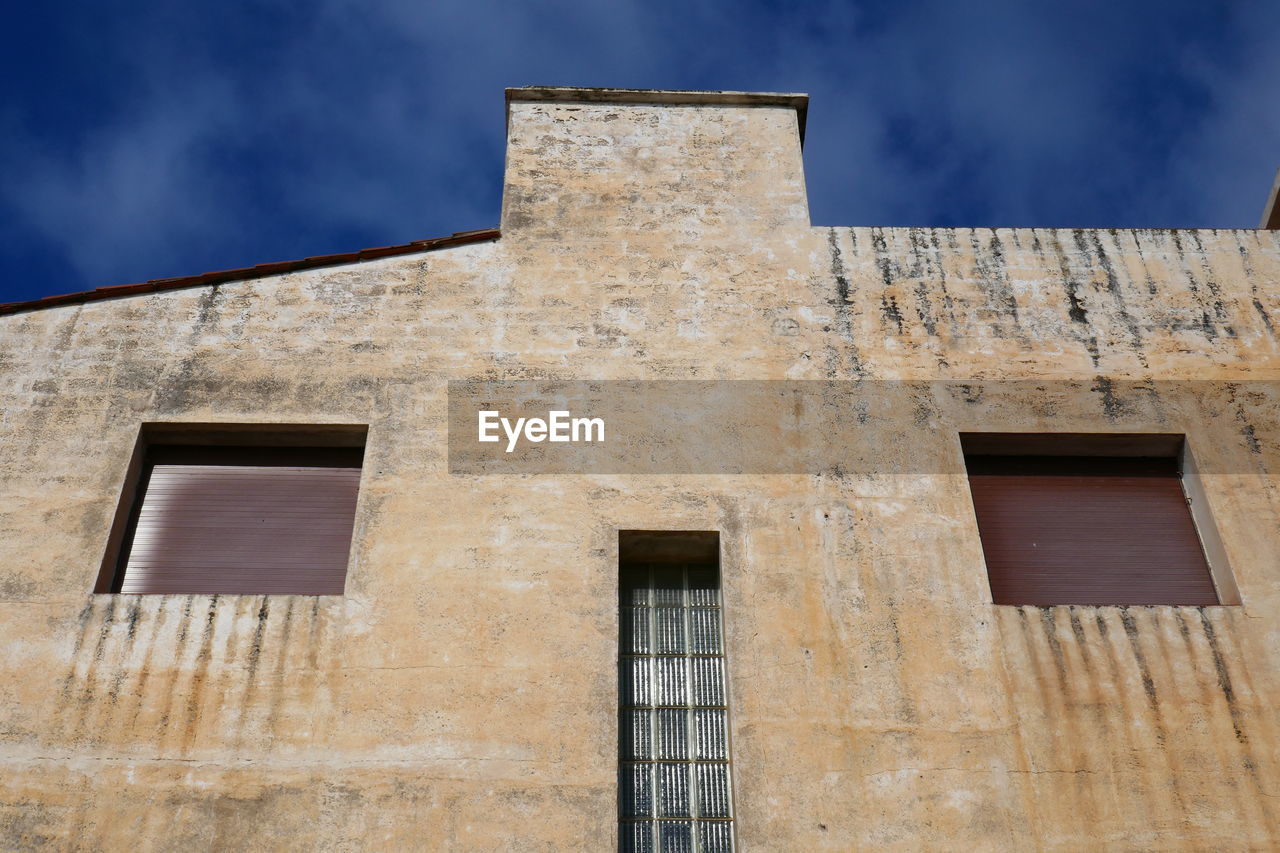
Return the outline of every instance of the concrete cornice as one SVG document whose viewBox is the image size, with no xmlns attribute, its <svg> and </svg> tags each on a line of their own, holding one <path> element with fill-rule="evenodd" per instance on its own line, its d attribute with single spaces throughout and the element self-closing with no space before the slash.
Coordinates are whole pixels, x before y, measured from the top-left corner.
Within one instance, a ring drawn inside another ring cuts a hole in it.
<svg viewBox="0 0 1280 853">
<path fill-rule="evenodd" d="M 807 115 L 808 95 L 800 93 L 775 93 L 699 90 L 666 90 L 528 86 L 505 89 L 507 107 L 513 102 L 543 102 L 681 105 L 790 107 L 796 110 L 800 137 L 803 143 Z"/>
</svg>

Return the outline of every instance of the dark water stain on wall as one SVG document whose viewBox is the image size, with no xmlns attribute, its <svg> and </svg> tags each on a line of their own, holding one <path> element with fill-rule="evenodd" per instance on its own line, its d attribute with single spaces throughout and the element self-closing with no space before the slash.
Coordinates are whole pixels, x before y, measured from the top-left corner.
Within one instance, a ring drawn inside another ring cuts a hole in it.
<svg viewBox="0 0 1280 853">
<path fill-rule="evenodd" d="M 1226 705 L 1237 746 L 1237 760 L 1252 788 L 1263 797 L 1256 803 L 1271 838 L 1280 840 L 1275 809 L 1271 807 L 1271 799 L 1275 799 L 1275 793 L 1268 791 L 1259 766 L 1266 763 L 1273 770 L 1277 756 L 1255 753 L 1245 710 L 1241 702 L 1230 667 L 1230 656 L 1224 653 L 1218 627 L 1210 616 L 1210 612 L 1221 613 L 1224 619 L 1228 618 L 1225 611 L 1202 607 L 1196 609 L 1200 628 L 1211 658 L 1215 683 Z"/>
<path fill-rule="evenodd" d="M 1263 304 L 1249 247 L 1245 243 L 1239 231 L 1233 231 L 1244 277 L 1249 281 L 1251 305 L 1259 317 L 1269 337 L 1276 339 L 1276 330 L 1275 323 L 1270 313 Z"/>
<path fill-rule="evenodd" d="M 1200 332 L 1210 343 L 1218 338 L 1218 329 L 1211 316 L 1212 296 L 1207 299 L 1196 276 L 1191 269 L 1192 259 L 1188 258 L 1186 248 L 1178 231 L 1174 230 L 1167 232 L 1170 241 L 1174 246 L 1180 270 L 1189 292 L 1201 313 L 1195 323 L 1175 323 L 1170 327 L 1172 331 L 1189 330 Z"/>
<path fill-rule="evenodd" d="M 1115 422 L 1124 418 L 1131 413 L 1131 406 L 1118 395 L 1114 382 L 1107 376 L 1099 375 L 1094 378 L 1091 390 L 1101 395 L 1101 401 L 1104 415 L 1110 421 Z"/>
<path fill-rule="evenodd" d="M 325 626 L 328 615 L 317 597 L 309 601 L 293 596 L 273 605 L 269 597 L 225 596 L 103 596 L 88 601 L 77 618 L 78 630 L 65 658 L 66 668 L 55 688 L 54 722 L 46 744 L 55 750 L 79 746 L 154 752 L 156 758 L 187 756 L 202 744 L 214 722 L 227 729 L 239 713 L 237 740 L 269 744 L 278 739 L 276 729 L 305 734 L 308 714 L 322 683 L 328 637 Z M 280 608 L 273 620 L 272 606 Z"/>
<path fill-rule="evenodd" d="M 932 272 L 932 264 L 931 259 L 925 250 L 925 243 L 923 235 L 923 229 L 918 227 L 907 227 L 905 231 L 907 246 L 907 262 L 902 267 L 902 273 L 906 278 L 919 279 L 930 276 Z"/>
<path fill-rule="evenodd" d="M 1162 705 L 1144 646 L 1152 643 L 1152 636 L 1158 639 L 1159 629 L 1154 619 L 1154 612 L 1149 608 L 1120 607 L 1120 619 L 1140 678 L 1150 714 L 1150 722 L 1159 758 L 1163 765 L 1160 769 L 1159 778 L 1153 785 L 1153 791 L 1159 791 L 1161 781 L 1165 781 L 1178 814 L 1187 814 L 1187 807 L 1178 778 L 1178 768 L 1170 755 L 1168 729 L 1162 710 Z M 1153 617 L 1148 636 L 1143 637 L 1134 612 L 1150 613 Z"/>
<path fill-rule="evenodd" d="M 270 613 L 270 597 L 264 595 L 257 614 L 252 639 L 246 659 L 245 684 L 241 699 L 239 711 L 239 720 L 234 747 L 237 751 L 241 748 L 246 731 L 248 717 L 253 707 L 253 702 L 258 690 L 258 675 Z"/>
<path fill-rule="evenodd" d="M 1220 649 L 1215 631 L 1203 608 L 1198 609 L 1199 620 L 1210 650 L 1217 680 L 1217 684 L 1225 700 L 1231 719 L 1237 742 L 1247 747 L 1248 739 L 1243 728 L 1241 714 L 1237 704 L 1235 692 L 1225 660 Z"/>
<path fill-rule="evenodd" d="M 326 627 L 328 615 L 322 608 L 319 597 L 314 597 L 311 601 L 307 635 L 306 658 L 307 678 L 301 690 L 299 700 L 306 709 L 314 709 L 320 690 L 321 681 L 324 677 L 320 665 L 321 661 L 327 661 L 331 658 L 330 640 Z"/>
<path fill-rule="evenodd" d="M 1069 611 L 1075 650 L 1082 658 L 1097 655 L 1099 666 L 1086 668 L 1084 680 L 1075 685 L 1075 690 L 1095 697 L 1087 706 L 1092 712 L 1094 729 L 1100 733 L 1104 749 L 1097 759 L 1099 768 L 1107 768 L 1115 799 L 1124 803 L 1123 812 L 1140 814 L 1149 825 L 1157 825 L 1171 809 L 1179 815 L 1186 811 L 1183 798 L 1175 782 L 1171 784 L 1171 763 L 1159 736 L 1154 749 L 1150 741 L 1150 731 L 1162 733 L 1165 728 L 1158 713 L 1131 693 L 1127 686 L 1133 681 L 1123 659 L 1124 653 L 1112 639 L 1114 633 L 1110 616 L 1116 616 L 1115 609 L 1071 606 Z M 1154 685 L 1149 669 L 1133 658 L 1138 677 Z M 1080 613 L 1093 615 L 1091 620 L 1082 619 Z M 1144 711 L 1151 713 L 1154 721 L 1145 718 Z M 1121 629 L 1125 628 L 1121 614 Z"/>
<path fill-rule="evenodd" d="M 1200 662 L 1202 655 L 1192 634 L 1188 620 L 1181 609 L 1176 609 L 1174 615 L 1188 667 L 1195 677 L 1196 694 L 1204 698 L 1205 718 L 1210 729 L 1221 717 L 1217 702 L 1221 697 L 1221 689 L 1217 682 L 1216 673 L 1203 674 Z M 1225 795 L 1230 796 L 1233 814 L 1243 816 L 1250 811 L 1249 797 L 1242 791 L 1241 776 L 1233 769 L 1222 775 Z M 1229 767 L 1238 760 L 1232 753 L 1230 747 L 1224 747 L 1224 742 L 1210 731 L 1207 744 L 1213 751 L 1212 762 L 1208 767 L 1203 760 L 1193 765 L 1202 772 L 1210 768 L 1219 770 Z M 1218 690 L 1217 696 L 1210 695 L 1210 690 Z M 1202 632 L 1199 639 L 1205 639 Z"/>
<path fill-rule="evenodd" d="M 953 299 L 948 288 L 945 261 L 936 228 L 929 228 L 929 243 L 932 253 L 931 273 L 935 279 L 937 288 L 942 298 L 943 306 L 946 311 L 949 325 L 954 336 L 957 323 Z"/>
<path fill-rule="evenodd" d="M 70 816 L 72 810 L 67 807 L 24 797 L 20 797 L 0 802 L 0 849 L 8 851 L 37 851 L 67 849 L 68 838 L 61 829 L 67 826 L 76 827 L 83 826 L 84 815 Z"/>
<path fill-rule="evenodd" d="M 203 332 L 216 329 L 218 318 L 216 313 L 219 299 L 221 295 L 221 288 L 219 284 L 213 284 L 205 288 L 198 301 L 196 315 L 188 339 L 188 343 L 194 343 Z"/>
<path fill-rule="evenodd" d="M 894 652 L 893 670 L 898 700 L 898 717 L 904 724 L 915 725 L 918 721 L 918 715 L 914 703 L 912 702 L 903 670 L 905 650 L 900 627 L 897 618 L 897 607 L 894 599 L 890 596 L 886 601 L 883 617 Z"/>
<path fill-rule="evenodd" d="M 74 706 L 73 694 L 78 680 L 77 671 L 81 656 L 91 632 L 90 626 L 94 612 L 95 597 L 89 597 L 77 616 L 77 633 L 68 660 L 68 666 L 59 691 L 58 708 L 60 717 Z M 68 724 L 63 719 L 55 729 L 64 731 Z"/>
<path fill-rule="evenodd" d="M 1147 258 L 1143 248 L 1141 236 L 1138 232 L 1129 230 L 1118 232 L 1113 228 L 1110 233 L 1115 238 L 1118 246 L 1122 235 L 1127 237 L 1132 248 L 1131 257 L 1136 258 L 1138 264 L 1142 271 L 1142 280 L 1148 296 L 1156 296 L 1159 292 L 1155 278 L 1148 264 Z M 1121 256 L 1127 254 L 1121 246 Z"/>
<path fill-rule="evenodd" d="M 1022 642 L 1009 645 L 1009 664 L 1014 680 L 1025 677 L 1032 692 L 1014 692 L 1034 705 L 1015 710 L 1024 727 L 1020 740 L 1034 770 L 1057 768 L 1081 774 L 1088 787 L 1072 791 L 1071 813 L 1081 815 L 1081 834 L 1086 837 L 1098 830 L 1089 821 L 1115 819 L 1118 814 L 1144 814 L 1158 836 L 1175 832 L 1193 848 L 1204 811 L 1212 802 L 1258 827 L 1252 837 L 1280 838 L 1275 833 L 1276 803 L 1263 782 L 1273 777 L 1274 749 L 1259 750 L 1258 735 L 1250 731 L 1252 717 L 1239 688 L 1244 653 L 1223 638 L 1235 636 L 1220 623 L 1241 617 L 1225 608 L 1027 606 L 1016 608 L 1017 620 L 1002 620 L 1006 630 L 1014 627 Z M 1226 742 L 1211 728 L 1215 713 L 1228 720 L 1235 737 Z M 1203 639 L 1198 648 L 1191 640 L 1186 615 L 1200 619 Z M 1187 722 L 1190 707 L 1207 718 L 1211 727 L 1205 730 Z M 1036 783 L 1042 795 L 1063 796 L 1063 787 Z M 1102 797 L 1113 797 L 1125 804 L 1117 811 Z M 1181 633 L 1184 647 L 1167 644 Z M 1094 817 L 1083 818 L 1089 808 L 1098 809 Z M 1205 756 L 1205 750 L 1218 752 L 1217 760 Z M 1203 691 L 1211 685 L 1217 700 Z M 1211 847 L 1211 835 L 1200 840 Z"/>
<path fill-rule="evenodd" d="M 201 639 L 193 665 L 193 672 L 186 689 L 185 715 L 181 733 L 179 748 L 184 755 L 189 752 L 196 737 L 200 716 L 201 706 L 205 699 L 204 690 L 208 677 L 219 597 L 215 593 L 210 599 L 201 634 Z"/>
<path fill-rule="evenodd" d="M 839 246 L 837 229 L 832 228 L 828 230 L 828 243 L 831 254 L 830 271 L 836 285 L 836 293 L 830 304 L 834 310 L 837 336 L 841 339 L 840 345 L 845 348 L 849 363 L 849 372 L 856 376 L 861 376 L 865 373 L 854 331 L 853 310 L 850 277 Z M 844 375 L 843 364 L 828 364 L 828 372 L 834 375 Z M 850 228 L 851 240 L 855 239 Z"/>
<path fill-rule="evenodd" d="M 127 715 L 135 721 L 141 718 L 148 698 L 147 688 L 152 674 L 154 653 L 161 640 L 162 631 L 167 620 L 169 596 L 161 597 L 159 606 L 155 610 L 150 637 L 145 637 L 140 641 L 143 645 L 143 655 L 137 671 L 137 679 L 132 689 L 133 702 L 120 710 Z"/>
<path fill-rule="evenodd" d="M 1058 796 L 1069 796 L 1071 803 L 1070 813 L 1082 819 L 1096 815 L 1092 791 L 1076 783 L 1065 789 L 1056 786 L 1056 780 L 1038 775 L 1075 767 L 1078 763 L 1077 752 L 1081 742 L 1074 726 L 1066 725 L 1070 720 L 1065 697 L 1065 670 L 1059 670 L 1059 660 L 1053 653 L 1056 636 L 1051 644 L 1046 636 L 1054 630 L 1044 624 L 1040 608 L 1032 606 L 1016 607 L 1018 633 L 1021 639 L 1021 653 L 1015 657 L 1014 671 L 1024 677 L 1029 673 L 1034 689 L 1037 708 L 1018 708 L 1020 721 L 1015 724 L 1021 728 L 1031 776 L 1026 780 L 1036 799 L 1043 798 L 1051 790 Z M 1028 719 L 1026 724 L 1021 722 L 1025 713 Z M 1044 725 L 1044 721 L 1053 721 L 1053 725 Z"/>
<path fill-rule="evenodd" d="M 1093 621 L 1097 634 L 1101 654 L 1107 666 L 1108 674 L 1115 689 L 1114 697 L 1121 730 L 1125 732 L 1127 749 L 1136 750 L 1133 735 L 1133 728 L 1128 721 L 1136 716 L 1132 713 L 1128 695 L 1124 688 L 1125 680 L 1111 635 L 1111 630 L 1102 608 L 1090 608 L 1093 612 Z"/>
<path fill-rule="evenodd" d="M 897 304 L 896 297 L 891 294 L 882 295 L 880 305 L 882 314 L 884 318 L 895 326 L 898 335 L 904 334 L 904 326 L 902 314 Z"/>
<path fill-rule="evenodd" d="M 178 623 L 178 633 L 174 647 L 172 664 L 168 668 L 168 676 L 161 688 L 162 706 L 157 725 L 158 732 L 162 737 L 167 732 L 176 692 L 176 688 L 187 641 L 191 631 L 192 612 L 195 596 L 189 594 L 185 599 Z"/>
<path fill-rule="evenodd" d="M 1075 229 L 1072 233 L 1077 248 L 1082 258 L 1088 259 L 1092 256 L 1104 274 L 1106 291 L 1110 294 L 1116 313 L 1129 337 L 1131 349 L 1144 367 L 1148 366 L 1141 329 L 1135 317 L 1128 307 L 1126 296 L 1113 264 L 1104 247 L 1099 232 L 1095 230 L 1090 232 L 1091 240 L 1087 241 L 1083 230 Z"/>
<path fill-rule="evenodd" d="M 874 226 L 871 230 L 871 241 L 882 283 L 886 290 L 892 287 L 895 281 L 894 264 L 889 252 L 884 228 Z"/>
<path fill-rule="evenodd" d="M 932 287 L 938 287 L 941 293 L 945 293 L 945 274 L 935 263 L 924 234 L 924 228 L 910 228 L 906 231 L 911 262 L 907 271 L 908 277 L 917 280 L 914 295 L 916 300 L 915 311 L 917 318 L 929 336 L 937 336 L 937 323 L 930 293 Z"/>
<path fill-rule="evenodd" d="M 1143 764 L 1148 772 L 1146 787 L 1152 798 L 1167 793 L 1170 802 L 1160 805 L 1169 807 L 1182 819 L 1189 817 L 1188 798 L 1179 782 L 1182 761 L 1176 756 L 1176 745 L 1170 743 L 1163 702 L 1176 703 L 1176 685 L 1170 683 L 1166 689 L 1170 698 L 1164 701 L 1157 687 L 1157 679 L 1150 661 L 1153 652 L 1160 658 L 1168 658 L 1167 654 L 1161 655 L 1163 648 L 1159 627 L 1152 608 L 1123 606 L 1116 609 L 1145 701 L 1135 703 L 1134 724 L 1129 726 L 1129 740 L 1135 756 L 1143 756 Z M 1138 617 L 1149 614 L 1153 616 L 1148 627 L 1144 629 Z M 1124 691 L 1124 682 L 1117 680 L 1118 689 Z M 1100 628 L 1106 624 L 1099 614 Z M 1121 653 L 1111 646 L 1113 656 Z M 1140 712 L 1145 707 L 1146 715 Z"/>
<path fill-rule="evenodd" d="M 1269 313 L 1259 300 L 1256 285 L 1252 288 L 1253 293 L 1252 304 L 1255 310 L 1261 318 L 1268 333 L 1272 338 L 1276 338 L 1276 331 Z"/>
<path fill-rule="evenodd" d="M 271 692 L 266 722 L 266 731 L 274 735 L 280 717 L 281 709 L 287 695 L 288 685 L 287 679 L 288 671 L 287 665 L 290 647 L 295 607 L 297 600 L 295 596 L 289 596 L 287 602 L 286 609 L 276 651 L 276 655 L 274 676 L 270 688 Z"/>
<path fill-rule="evenodd" d="M 226 717 L 231 717 L 240 712 L 240 704 L 244 691 L 248 689 L 246 672 L 256 630 L 260 601 L 258 596 L 241 595 L 235 597 L 235 608 L 231 618 L 231 630 L 223 649 L 219 667 L 220 673 L 217 690 L 219 706 Z"/>
<path fill-rule="evenodd" d="M 1153 679 L 1139 640 L 1137 624 L 1129 607 L 1120 607 L 1120 616 L 1141 680 L 1144 692 L 1147 698 L 1148 705 L 1157 719 L 1156 737 L 1161 746 L 1165 744 L 1166 737 L 1162 725 L 1158 722 L 1159 710 L 1159 700 Z"/>
<path fill-rule="evenodd" d="M 104 707 L 100 708 L 98 716 L 105 717 L 104 723 L 91 727 L 94 741 L 100 741 L 111 731 L 113 722 L 118 706 L 119 696 L 125 681 L 130 672 L 129 662 L 138 631 L 138 624 L 142 617 L 142 599 L 135 597 L 130 601 L 125 618 L 126 629 L 123 643 L 117 645 L 110 656 L 111 663 L 115 670 L 110 682 L 110 686 L 104 699 Z"/>
<path fill-rule="evenodd" d="M 86 662 L 84 674 L 81 678 L 81 689 L 75 701 L 76 709 L 76 721 L 69 739 L 74 743 L 81 741 L 88 732 L 88 725 L 96 709 L 98 672 L 102 664 L 108 637 L 115 622 L 116 598 L 112 596 L 107 598 L 100 624 L 96 630 L 92 647 Z"/>
<path fill-rule="evenodd" d="M 1255 757 L 1252 770 L 1259 792 L 1268 798 L 1263 802 L 1277 806 L 1268 813 L 1271 818 L 1280 818 L 1280 791 L 1267 791 L 1266 778 L 1274 779 L 1277 766 L 1280 762 L 1280 743 L 1277 738 L 1277 717 L 1266 704 L 1259 714 L 1260 695 L 1250 667 L 1250 660 L 1257 660 L 1257 656 L 1249 654 L 1241 641 L 1240 621 L 1248 619 L 1238 607 L 1218 611 L 1221 619 L 1227 624 L 1213 633 L 1220 646 L 1219 653 L 1225 664 L 1230 661 L 1235 671 L 1234 675 L 1229 674 L 1233 687 L 1240 684 L 1240 691 L 1247 699 L 1240 704 L 1241 726 L 1251 747 L 1250 754 Z M 1202 611 L 1202 618 L 1207 618 L 1207 611 Z"/>
<path fill-rule="evenodd" d="M 307 653 L 307 668 L 314 671 L 319 670 L 321 636 L 321 619 L 322 613 L 319 597 L 311 597 L 310 619 L 308 624 Z"/>
<path fill-rule="evenodd" d="M 1056 231 L 1049 232 L 1068 303 L 1068 315 L 1072 322 L 1084 328 L 1077 335 L 1077 340 L 1083 344 L 1095 368 L 1099 365 L 1101 357 L 1098 338 L 1092 329 L 1081 291 L 1082 285 L 1072 269 L 1069 258 Z"/>
<path fill-rule="evenodd" d="M 1190 231 L 1189 238 L 1196 248 L 1204 283 L 1210 294 L 1210 303 L 1209 307 L 1212 311 L 1215 330 L 1220 329 L 1223 336 L 1234 339 L 1237 334 L 1230 320 L 1230 313 L 1224 300 L 1222 290 L 1210 254 L 1206 251 L 1198 232 Z"/>
<path fill-rule="evenodd" d="M 61 383 L 59 377 L 66 354 L 75 342 L 84 305 L 76 305 L 57 328 L 50 343 L 38 350 L 39 355 L 26 363 L 25 372 L 34 377 L 41 377 L 32 384 L 33 390 L 44 389 L 32 399 L 20 423 L 21 428 L 7 431 L 6 441 L 16 444 L 21 442 L 20 447 L 14 447 L 21 455 L 38 457 L 47 451 L 46 444 L 50 433 L 47 426 L 60 397 Z"/>
<path fill-rule="evenodd" d="M 1234 418 L 1239 425 L 1240 434 L 1244 438 L 1247 447 L 1251 454 L 1260 455 L 1263 449 L 1254 426 L 1250 419 L 1243 402 L 1239 398 L 1239 385 L 1230 382 L 1227 386 L 1228 401 L 1234 412 Z"/>
<path fill-rule="evenodd" d="M 1008 265 L 1003 245 L 996 230 L 990 229 L 990 238 L 985 247 L 981 242 L 978 229 L 969 229 L 974 269 L 987 297 L 988 305 L 997 317 L 1007 317 L 1013 329 L 1007 328 L 1004 324 L 994 321 L 988 323 L 992 334 L 998 337 L 1016 337 L 1023 342 L 1030 342 L 1022 325 L 1017 300 L 1008 275 Z"/>
<path fill-rule="evenodd" d="M 1096 748 L 1101 750 L 1101 766 L 1109 766 L 1117 755 L 1137 754 L 1137 746 L 1130 727 L 1126 722 L 1130 712 L 1128 703 L 1112 689 L 1107 689 L 1108 682 L 1113 687 L 1120 683 L 1120 672 L 1110 643 L 1105 638 L 1106 624 L 1099 614 L 1092 625 L 1095 635 L 1091 636 L 1080 613 L 1091 608 L 1066 607 L 1072 650 L 1079 659 L 1084 682 L 1077 685 L 1076 693 L 1083 693 L 1088 699 L 1072 701 L 1071 706 L 1076 712 L 1086 716 L 1094 734 L 1090 738 Z M 1136 797 L 1121 782 L 1121 774 L 1111 773 L 1110 780 L 1112 795 L 1118 800 L 1123 799 L 1127 807 L 1143 813 L 1149 821 L 1155 821 L 1158 807 L 1143 796 Z"/>
</svg>

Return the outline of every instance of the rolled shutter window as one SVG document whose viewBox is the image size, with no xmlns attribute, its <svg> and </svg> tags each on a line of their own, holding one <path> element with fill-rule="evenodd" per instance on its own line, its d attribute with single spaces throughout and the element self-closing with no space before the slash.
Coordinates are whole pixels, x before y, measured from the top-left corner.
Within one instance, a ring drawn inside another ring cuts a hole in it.
<svg viewBox="0 0 1280 853">
<path fill-rule="evenodd" d="M 994 603 L 1020 605 L 1215 605 L 1219 603 L 1205 555 L 1184 495 L 1176 459 L 1051 456 L 967 456 L 966 465 Z"/>
<path fill-rule="evenodd" d="M 146 467 L 117 576 L 117 591 L 122 593 L 265 594 L 342 595 L 344 588 L 360 474 L 360 450 L 341 448 L 158 448 Z"/>
</svg>

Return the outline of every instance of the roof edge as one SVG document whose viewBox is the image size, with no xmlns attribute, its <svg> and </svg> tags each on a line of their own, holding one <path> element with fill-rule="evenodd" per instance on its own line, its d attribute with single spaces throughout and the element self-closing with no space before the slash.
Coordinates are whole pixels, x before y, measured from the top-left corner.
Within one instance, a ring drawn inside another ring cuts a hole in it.
<svg viewBox="0 0 1280 853">
<path fill-rule="evenodd" d="M 1278 168 L 1263 212 L 1259 227 L 1260 230 L 1280 230 L 1280 192 L 1280 168 Z"/>
<path fill-rule="evenodd" d="M 508 112 L 511 102 L 560 102 L 583 103 L 751 106 L 789 107 L 796 110 L 801 143 L 804 139 L 809 97 L 803 93 L 746 92 L 713 90 L 668 90 L 543 86 L 526 86 L 506 89 L 505 94 Z"/>
<path fill-rule="evenodd" d="M 500 238 L 499 228 L 494 227 L 456 233 L 446 236 L 390 246 L 370 248 L 352 252 L 309 257 L 304 259 L 260 264 L 254 266 L 209 272 L 196 275 L 149 280 L 141 283 L 102 287 L 90 290 L 56 295 L 25 301 L 0 304 L 0 316 L 72 304 L 81 304 L 146 293 L 174 290 L 239 281 L 246 281 L 303 270 L 308 270 L 405 255 L 493 240 Z"/>
</svg>

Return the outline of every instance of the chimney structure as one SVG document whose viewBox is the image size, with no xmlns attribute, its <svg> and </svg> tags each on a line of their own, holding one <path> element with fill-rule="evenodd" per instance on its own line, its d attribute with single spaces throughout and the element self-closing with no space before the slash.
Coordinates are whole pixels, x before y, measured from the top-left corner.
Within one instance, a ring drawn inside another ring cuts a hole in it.
<svg viewBox="0 0 1280 853">
<path fill-rule="evenodd" d="M 508 135 L 501 227 L 504 238 L 578 241 L 615 240 L 624 235 L 661 235 L 668 240 L 683 233 L 719 241 L 737 234 L 807 230 L 809 223 L 801 150 L 808 97 L 798 94 L 525 87 L 506 90 Z"/>
</svg>

